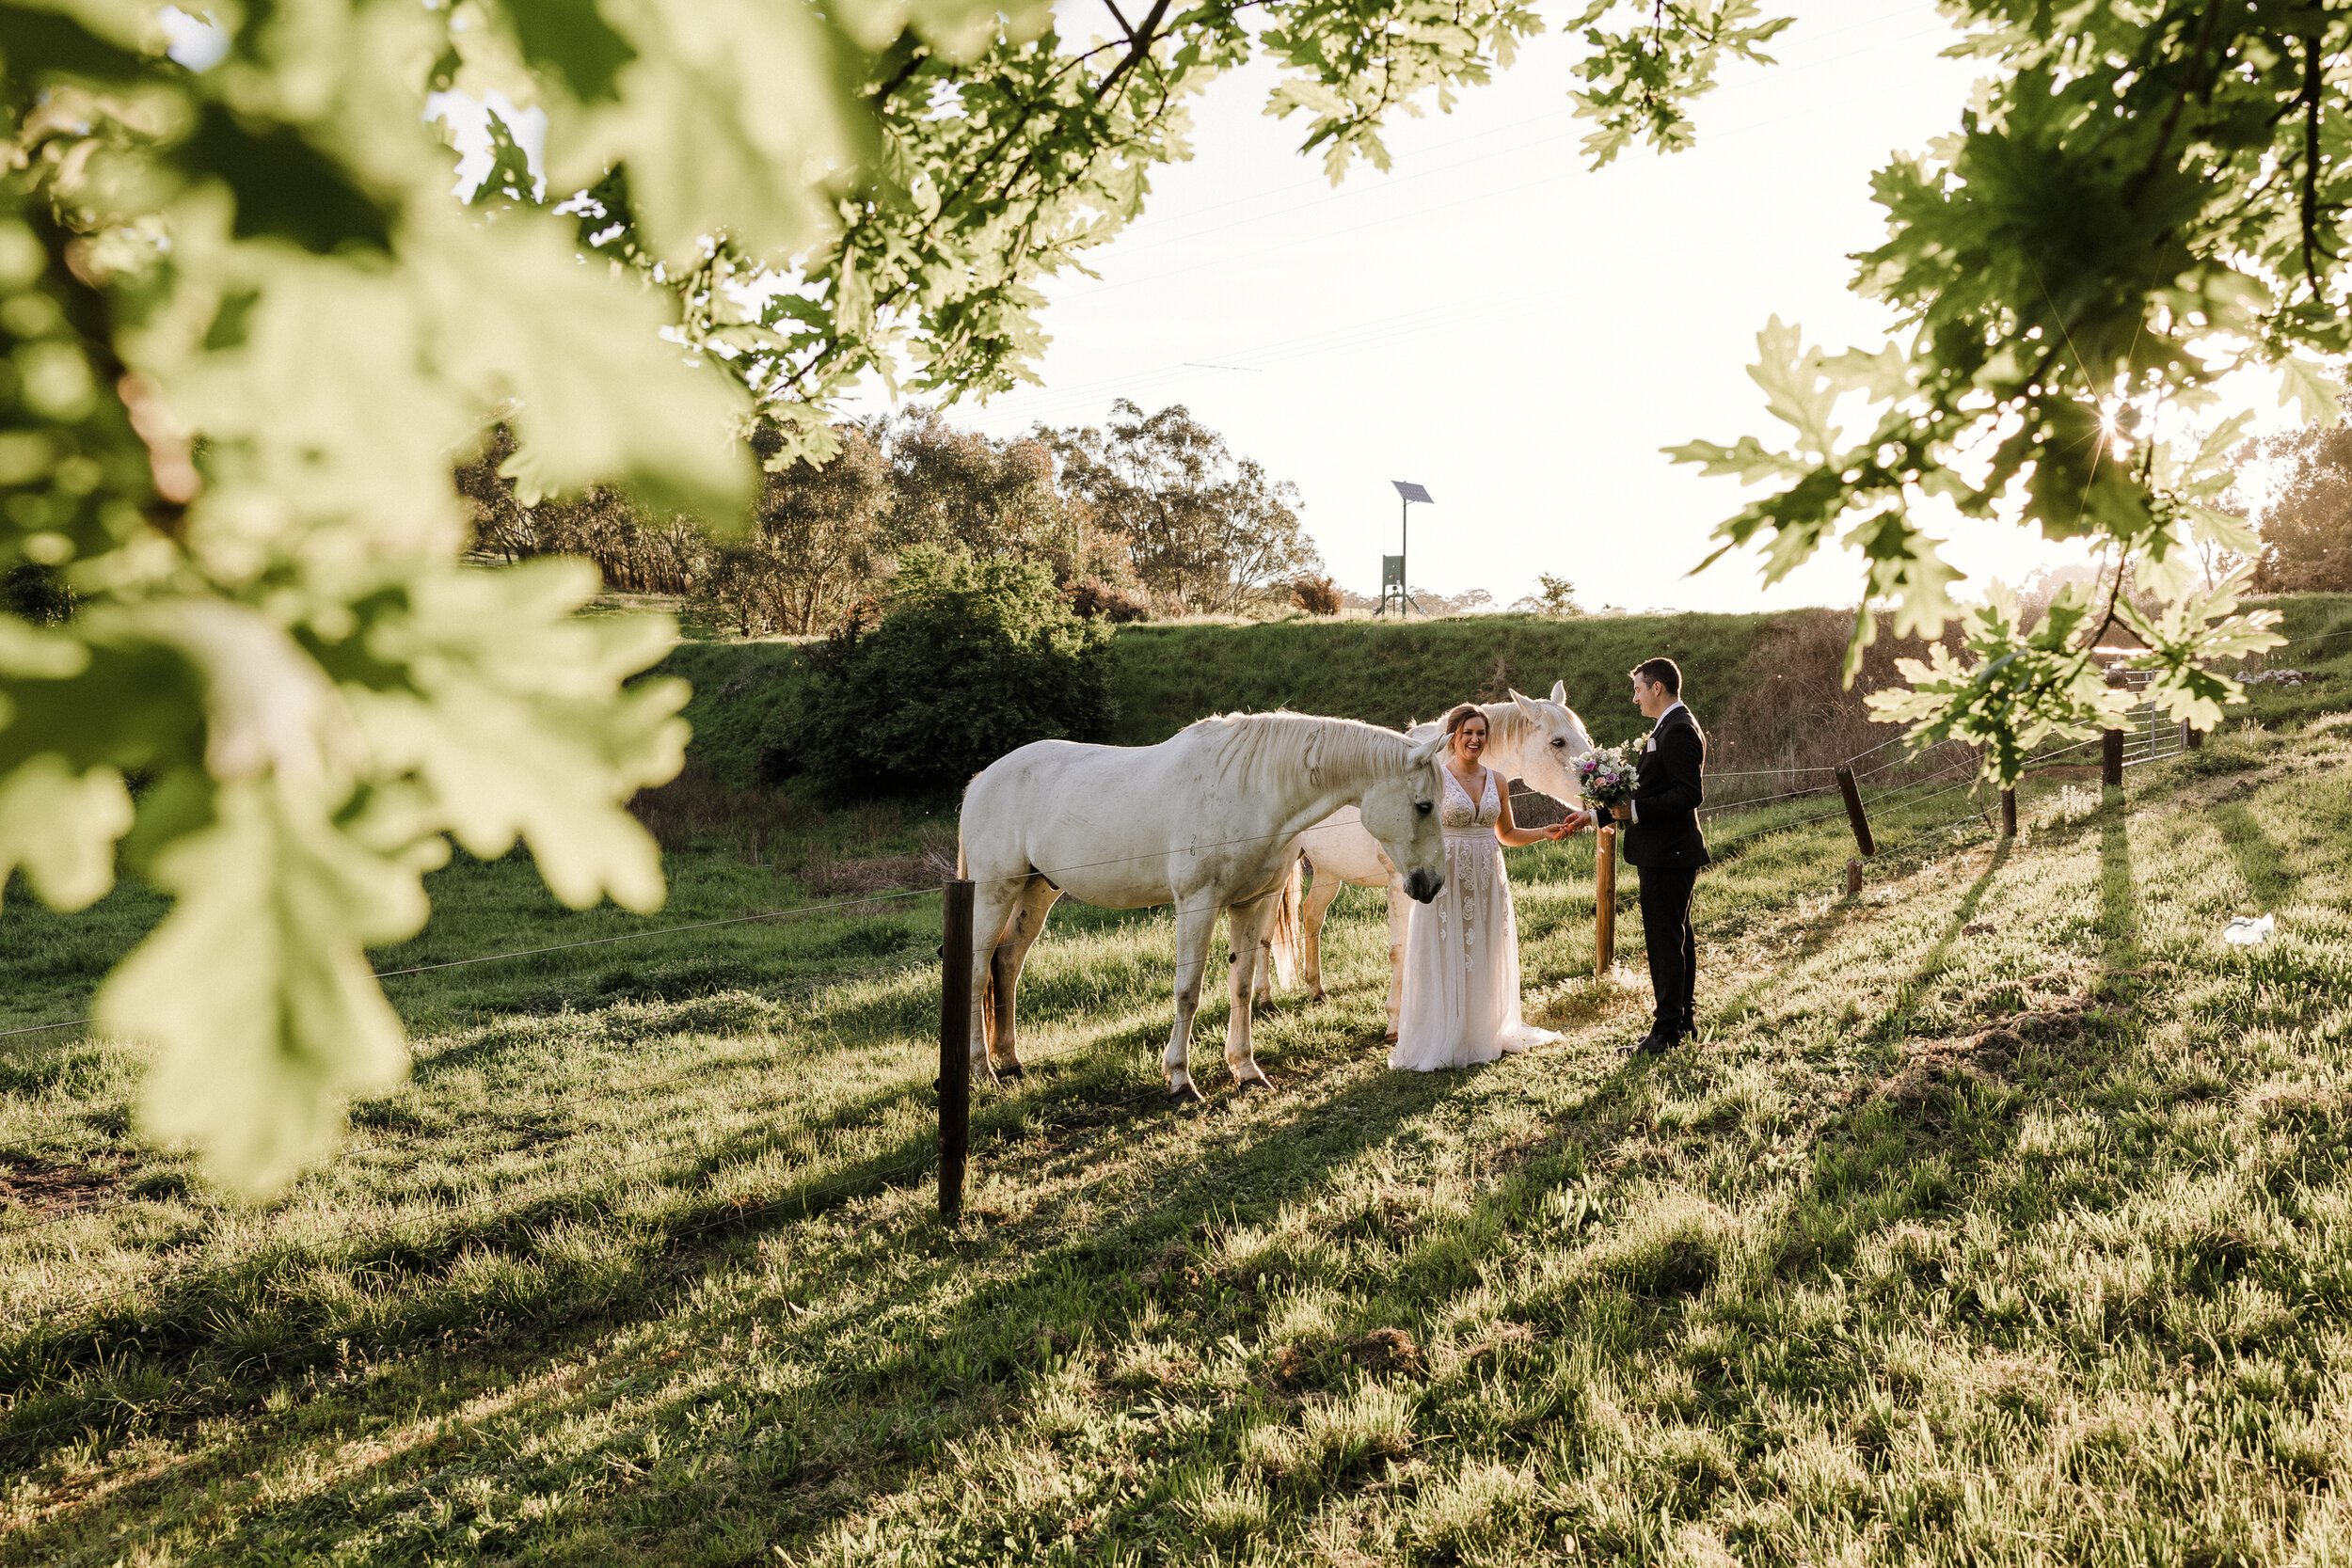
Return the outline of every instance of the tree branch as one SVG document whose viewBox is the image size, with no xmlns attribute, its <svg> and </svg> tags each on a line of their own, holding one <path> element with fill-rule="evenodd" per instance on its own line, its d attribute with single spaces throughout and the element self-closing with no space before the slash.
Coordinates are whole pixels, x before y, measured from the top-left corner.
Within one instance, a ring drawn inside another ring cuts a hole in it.
<svg viewBox="0 0 2352 1568">
<path fill-rule="evenodd" d="M 2321 39 L 2315 35 L 2304 37 L 2305 67 L 2302 99 L 2306 108 L 2302 186 L 2300 196 L 2300 228 L 2307 283 L 2315 301 L 2323 293 L 2316 266 L 2316 232 L 2318 221 L 2317 187 L 2322 108 Z"/>
<path fill-rule="evenodd" d="M 2218 4 L 2208 4 L 2203 14 L 2203 25 L 2196 46 L 2197 55 L 2191 77 L 2175 95 L 2147 165 L 2124 190 L 2126 204 L 2134 204 L 2161 166 L 2181 114 L 2205 74 L 2205 65 L 2219 10 Z"/>
<path fill-rule="evenodd" d="M 1156 39 L 1156 33 L 1168 9 L 1169 0 L 1155 0 L 1152 9 L 1144 17 L 1139 30 L 1131 30 L 1129 34 L 1132 45 L 1128 53 L 1106 75 L 1094 92 L 1097 103 L 1106 99 L 1120 78 L 1146 56 Z"/>
</svg>

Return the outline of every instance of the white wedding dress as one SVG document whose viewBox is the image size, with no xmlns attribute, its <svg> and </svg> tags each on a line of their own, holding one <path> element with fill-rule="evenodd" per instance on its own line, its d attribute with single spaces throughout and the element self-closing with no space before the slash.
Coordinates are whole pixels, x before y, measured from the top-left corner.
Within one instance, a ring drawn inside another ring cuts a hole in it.
<svg viewBox="0 0 2352 1568">
<path fill-rule="evenodd" d="M 1439 767 L 1445 780 L 1439 810 L 1445 839 L 1445 883 L 1434 900 L 1409 908 L 1398 1041 L 1389 1060 L 1392 1069 L 1423 1071 L 1485 1063 L 1561 1036 L 1523 1022 L 1516 920 L 1500 843 L 1493 832 L 1501 812 L 1496 773 L 1486 768 L 1480 799 L 1474 801 L 1449 767 Z"/>
</svg>

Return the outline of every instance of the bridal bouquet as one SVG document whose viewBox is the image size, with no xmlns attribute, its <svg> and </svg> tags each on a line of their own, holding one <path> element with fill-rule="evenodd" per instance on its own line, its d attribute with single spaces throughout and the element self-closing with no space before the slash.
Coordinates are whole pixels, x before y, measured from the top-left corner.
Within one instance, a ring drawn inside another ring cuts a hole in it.
<svg viewBox="0 0 2352 1568">
<path fill-rule="evenodd" d="M 1586 800 L 1613 806 L 1630 798 L 1636 783 L 1636 742 L 1619 747 L 1597 747 L 1575 759 L 1574 768 L 1581 792 Z"/>
</svg>

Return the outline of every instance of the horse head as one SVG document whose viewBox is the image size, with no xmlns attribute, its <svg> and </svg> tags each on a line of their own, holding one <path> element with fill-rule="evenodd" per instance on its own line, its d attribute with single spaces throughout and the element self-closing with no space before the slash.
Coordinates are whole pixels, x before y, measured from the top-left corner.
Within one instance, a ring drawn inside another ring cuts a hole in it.
<svg viewBox="0 0 2352 1568">
<path fill-rule="evenodd" d="M 1438 810 L 1442 785 L 1437 772 L 1445 742 L 1440 736 L 1422 743 L 1411 743 L 1395 769 L 1384 769 L 1363 794 L 1359 805 L 1361 820 L 1403 879 L 1406 895 L 1423 904 L 1434 898 L 1444 883 L 1443 831 Z"/>
<path fill-rule="evenodd" d="M 1530 737 L 1520 746 L 1518 773 L 1522 782 L 1537 791 L 1563 801 L 1575 801 L 1581 796 L 1573 768 L 1574 760 L 1593 749 L 1593 741 L 1578 715 L 1565 705 L 1565 682 L 1556 682 L 1548 702 L 1530 698 L 1512 689 L 1509 698 L 1531 728 Z"/>
</svg>

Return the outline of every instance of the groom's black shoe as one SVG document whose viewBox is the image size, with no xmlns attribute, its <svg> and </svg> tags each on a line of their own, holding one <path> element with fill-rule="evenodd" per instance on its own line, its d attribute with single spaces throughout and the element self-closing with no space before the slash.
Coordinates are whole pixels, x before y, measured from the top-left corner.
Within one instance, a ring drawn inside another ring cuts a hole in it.
<svg viewBox="0 0 2352 1568">
<path fill-rule="evenodd" d="M 1669 1052 L 1677 1041 L 1677 1037 L 1671 1032 L 1661 1032 L 1655 1028 L 1635 1044 L 1619 1048 L 1622 1054 L 1660 1055 Z"/>
</svg>

